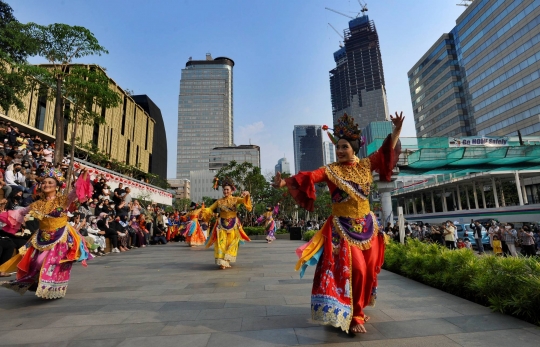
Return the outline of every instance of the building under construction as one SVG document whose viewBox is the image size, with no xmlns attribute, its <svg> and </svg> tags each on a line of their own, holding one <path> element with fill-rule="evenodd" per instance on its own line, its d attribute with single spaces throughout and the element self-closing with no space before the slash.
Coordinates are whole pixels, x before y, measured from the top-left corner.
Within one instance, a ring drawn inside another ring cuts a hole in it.
<svg viewBox="0 0 540 347">
<path fill-rule="evenodd" d="M 387 118 L 388 110 L 382 62 L 377 31 L 374 22 L 369 20 L 367 14 L 353 19 L 349 23 L 349 28 L 344 30 L 344 45 L 334 53 L 334 59 L 336 63 L 336 67 L 330 71 L 330 81 L 332 108 L 334 123 L 344 112 L 354 117 L 360 128 L 365 128 L 371 121 L 383 121 Z"/>
</svg>

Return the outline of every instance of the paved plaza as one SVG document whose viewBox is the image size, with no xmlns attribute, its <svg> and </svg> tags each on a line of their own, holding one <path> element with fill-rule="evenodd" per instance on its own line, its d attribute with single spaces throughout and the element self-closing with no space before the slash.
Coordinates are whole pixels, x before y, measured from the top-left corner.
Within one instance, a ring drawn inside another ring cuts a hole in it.
<svg viewBox="0 0 540 347">
<path fill-rule="evenodd" d="M 313 268 L 308 270 L 303 280 L 294 269 L 296 258 L 294 251 L 301 241 L 278 240 L 271 244 L 261 241 L 254 241 L 241 247 L 238 260 L 232 269 L 220 270 L 213 263 L 213 251 L 200 248 L 190 248 L 180 243 L 136 249 L 120 254 L 112 254 L 93 260 L 85 270 L 79 263 L 74 267 L 66 299 L 44 301 L 29 293 L 22 295 L 0 288 L 0 346 L 72 346 L 81 347 L 144 346 L 157 347 L 168 346 L 215 347 L 319 345 L 328 346 L 509 346 L 517 347 L 540 346 L 540 328 L 509 316 L 493 313 L 489 309 L 385 271 L 380 274 L 379 295 L 376 307 L 368 309 L 371 320 L 366 326 L 369 333 L 352 337 L 335 328 L 320 326 L 310 321 L 310 293 Z"/>
</svg>

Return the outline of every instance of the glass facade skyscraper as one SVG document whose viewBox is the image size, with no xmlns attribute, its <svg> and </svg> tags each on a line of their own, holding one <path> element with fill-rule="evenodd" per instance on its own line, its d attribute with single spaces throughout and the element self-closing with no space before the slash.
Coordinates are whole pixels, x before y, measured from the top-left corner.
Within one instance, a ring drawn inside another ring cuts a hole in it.
<svg viewBox="0 0 540 347">
<path fill-rule="evenodd" d="M 181 74 L 178 114 L 177 171 L 177 178 L 190 178 L 190 171 L 209 170 L 209 156 L 212 149 L 216 147 L 233 146 L 233 71 L 234 61 L 228 58 L 222 57 L 214 59 L 208 53 L 205 60 L 189 60 Z"/>
<path fill-rule="evenodd" d="M 322 134 L 322 127 L 319 125 L 295 125 L 293 133 L 294 154 L 295 166 L 295 173 L 302 171 L 312 171 L 324 166 L 324 154 Z"/>
<path fill-rule="evenodd" d="M 365 15 L 349 21 L 349 29 L 344 30 L 344 47 L 334 53 L 334 59 L 336 63 L 336 67 L 330 71 L 330 84 L 332 108 L 334 122 L 345 113 L 353 117 L 362 129 L 373 121 L 384 121 L 388 115 L 388 109 L 381 55 L 378 36 L 374 22 L 369 20 L 369 16 Z"/>
<path fill-rule="evenodd" d="M 285 158 L 281 158 L 275 166 L 275 172 L 277 175 L 277 172 L 284 173 L 291 173 L 290 166 L 290 165 L 287 159 Z"/>
<path fill-rule="evenodd" d="M 475 0 L 456 21 L 456 26 L 448 34 L 444 34 L 408 73 L 411 96 L 417 133 L 418 137 L 437 136 L 464 136 L 473 135 L 496 136 L 516 136 L 519 129 L 522 135 L 540 135 L 540 62 L 540 0 Z"/>
<path fill-rule="evenodd" d="M 323 141 L 324 153 L 324 165 L 327 165 L 336 162 L 336 151 L 335 147 L 333 143 L 329 141 Z"/>
</svg>

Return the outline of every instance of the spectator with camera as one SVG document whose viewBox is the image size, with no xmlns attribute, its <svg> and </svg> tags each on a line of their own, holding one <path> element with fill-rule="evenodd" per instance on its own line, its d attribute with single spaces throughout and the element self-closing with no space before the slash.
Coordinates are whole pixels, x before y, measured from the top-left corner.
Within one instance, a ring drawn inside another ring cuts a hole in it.
<svg viewBox="0 0 540 347">
<path fill-rule="evenodd" d="M 456 229 L 453 223 L 449 220 L 447 220 L 445 224 L 443 226 L 444 230 L 443 233 L 445 241 L 446 247 L 450 249 L 456 249 L 456 239 L 455 235 L 456 233 Z"/>
<path fill-rule="evenodd" d="M 518 239 L 517 236 L 517 232 L 514 228 L 514 223 L 506 223 L 502 232 L 502 245 L 503 251 L 505 258 L 509 254 L 512 256 L 517 256 L 517 252 L 515 244 Z"/>
<path fill-rule="evenodd" d="M 473 237 L 475 238 L 477 247 L 478 249 L 478 254 L 481 255 L 485 252 L 484 251 L 482 240 L 482 231 L 483 227 L 478 220 L 474 222 L 472 218 L 469 226 L 471 229 L 473 233 Z"/>
<path fill-rule="evenodd" d="M 528 225 L 526 225 L 522 227 L 521 238 L 521 244 L 522 252 L 524 256 L 535 256 L 536 254 L 535 243 L 534 235 L 531 229 Z"/>
</svg>

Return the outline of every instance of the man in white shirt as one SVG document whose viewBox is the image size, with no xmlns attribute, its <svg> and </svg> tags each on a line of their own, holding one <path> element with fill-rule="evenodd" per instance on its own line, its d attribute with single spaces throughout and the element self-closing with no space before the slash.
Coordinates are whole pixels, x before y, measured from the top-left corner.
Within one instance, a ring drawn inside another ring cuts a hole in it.
<svg viewBox="0 0 540 347">
<path fill-rule="evenodd" d="M 4 196 L 9 198 L 13 186 L 18 186 L 25 187 L 25 177 L 23 173 L 22 175 L 21 168 L 21 164 L 16 163 L 6 169 L 4 180 L 6 184 L 2 189 L 4 190 Z"/>
</svg>

